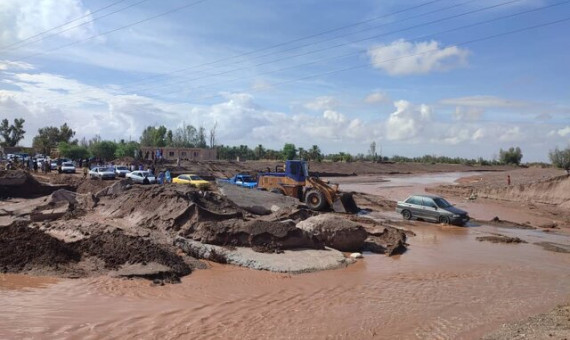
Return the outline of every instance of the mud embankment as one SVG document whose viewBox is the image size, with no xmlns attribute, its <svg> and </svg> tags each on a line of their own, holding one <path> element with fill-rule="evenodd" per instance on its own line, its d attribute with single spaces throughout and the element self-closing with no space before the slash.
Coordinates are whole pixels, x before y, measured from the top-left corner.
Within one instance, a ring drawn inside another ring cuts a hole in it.
<svg viewBox="0 0 570 340">
<path fill-rule="evenodd" d="M 128 180 L 104 182 L 100 181 L 94 187 L 91 180 L 65 180 L 75 183 L 75 189 L 97 188 L 97 192 L 80 193 L 67 190 L 58 190 L 47 196 L 0 203 L 0 216 L 5 227 L 0 227 L 0 241 L 3 257 L 0 263 L 0 271 L 7 272 L 47 273 L 67 277 L 81 277 L 105 274 L 131 277 L 136 276 L 176 282 L 180 276 L 188 275 L 195 267 L 204 266 L 192 256 L 223 263 L 230 263 L 261 269 L 285 272 L 301 272 L 337 268 L 354 261 L 345 257 L 341 251 L 356 252 L 368 250 L 389 255 L 405 251 L 405 234 L 389 226 L 370 232 L 361 224 L 349 220 L 348 215 L 311 212 L 301 205 L 283 201 L 282 196 L 249 189 L 246 195 L 237 195 L 231 199 L 215 191 L 204 191 L 181 185 L 135 185 Z M 256 199 L 250 195 L 261 195 L 271 208 L 254 214 L 255 209 L 248 209 Z M 39 182 L 23 181 L 21 187 L 43 186 Z M 108 187 L 100 188 L 101 183 L 109 183 Z"/>
<path fill-rule="evenodd" d="M 17 197 L 36 197 L 50 194 L 59 189 L 73 189 L 73 187 L 68 185 L 51 185 L 42 183 L 38 181 L 26 171 L 18 170 L 12 171 L 0 170 L 0 198 Z"/>
<path fill-rule="evenodd" d="M 557 206 L 561 208 L 570 209 L 570 176 L 566 175 L 562 175 L 542 180 L 526 183 L 521 183 L 510 185 L 485 185 L 477 183 L 473 184 L 443 185 L 433 188 L 426 189 L 426 191 L 446 195 L 450 195 L 459 196 L 467 198 L 484 198 L 505 201 L 535 203 Z"/>
</svg>

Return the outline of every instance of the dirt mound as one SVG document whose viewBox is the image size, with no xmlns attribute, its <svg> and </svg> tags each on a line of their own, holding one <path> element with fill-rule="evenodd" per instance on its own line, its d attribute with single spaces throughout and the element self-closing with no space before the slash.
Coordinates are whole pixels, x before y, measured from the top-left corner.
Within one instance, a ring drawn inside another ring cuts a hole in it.
<svg viewBox="0 0 570 340">
<path fill-rule="evenodd" d="M 176 231 L 189 229 L 190 225 L 202 221 L 216 221 L 242 217 L 242 210 L 238 208 L 230 201 L 223 197 L 210 192 L 203 192 L 191 187 L 172 184 L 163 186 L 134 186 L 130 189 L 120 192 L 116 195 L 101 198 L 98 211 L 105 216 L 118 219 L 123 219 L 134 225 L 148 229 L 164 231 L 174 234 Z"/>
<path fill-rule="evenodd" d="M 505 187 L 495 188 L 486 188 L 477 190 L 478 197 L 514 201 L 523 201 L 535 203 L 540 203 L 552 205 L 560 205 L 570 201 L 570 176 L 564 175 L 533 183 L 514 185 Z"/>
<path fill-rule="evenodd" d="M 183 235 L 184 236 L 203 243 L 224 246 L 240 246 L 251 247 L 255 250 L 261 252 L 278 252 L 285 249 L 305 248 L 318 249 L 324 249 L 324 245 L 315 236 L 296 227 L 293 222 L 279 222 L 255 220 L 251 221 L 228 220 L 219 222 L 205 222 L 196 224 Z"/>
<path fill-rule="evenodd" d="M 386 226 L 383 231 L 370 233 L 364 244 L 364 250 L 376 253 L 383 254 L 390 256 L 402 254 L 407 250 L 407 246 L 406 242 L 407 238 L 406 232 L 397 228 Z"/>
<path fill-rule="evenodd" d="M 96 235 L 70 244 L 70 246 L 78 252 L 84 253 L 89 256 L 94 256 L 101 259 L 105 262 L 105 268 L 115 270 L 126 264 L 145 264 L 153 262 L 161 264 L 172 269 L 172 274 L 179 276 L 184 276 L 191 273 L 191 269 L 173 250 L 169 250 L 162 246 L 138 237 L 128 236 L 124 234 L 119 230 L 114 230 L 113 232 Z"/>
<path fill-rule="evenodd" d="M 364 243 L 368 235 L 364 228 L 359 224 L 349 220 L 341 218 L 334 214 L 324 214 L 309 218 L 297 224 L 297 227 L 306 231 L 316 236 L 316 238 L 322 242 L 327 246 L 341 251 L 348 252 L 362 251 Z"/>
<path fill-rule="evenodd" d="M 22 170 L 2 170 L 0 173 L 0 198 L 7 197 L 35 197 L 37 196 L 48 195 L 59 189 L 74 189 L 70 186 L 52 186 L 38 182 L 35 178 L 26 171 Z"/>
<path fill-rule="evenodd" d="M 78 262 L 81 257 L 80 253 L 69 245 L 38 230 L 30 228 L 25 225 L 12 225 L 12 226 L 0 228 L 0 270 L 5 273 L 7 272 L 14 273 L 40 268 L 50 268 L 57 269 L 58 265 Z"/>
</svg>

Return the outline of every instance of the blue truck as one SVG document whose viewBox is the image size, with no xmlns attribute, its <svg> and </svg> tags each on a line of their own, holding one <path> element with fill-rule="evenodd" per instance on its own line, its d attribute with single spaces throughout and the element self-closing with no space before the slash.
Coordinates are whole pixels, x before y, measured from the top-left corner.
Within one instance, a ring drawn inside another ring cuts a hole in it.
<svg viewBox="0 0 570 340">
<path fill-rule="evenodd" d="M 227 183 L 247 188 L 257 188 L 257 180 L 252 176 L 248 174 L 236 174 L 236 175 L 230 178 L 226 179 L 217 179 L 217 182 L 222 183 Z"/>
</svg>

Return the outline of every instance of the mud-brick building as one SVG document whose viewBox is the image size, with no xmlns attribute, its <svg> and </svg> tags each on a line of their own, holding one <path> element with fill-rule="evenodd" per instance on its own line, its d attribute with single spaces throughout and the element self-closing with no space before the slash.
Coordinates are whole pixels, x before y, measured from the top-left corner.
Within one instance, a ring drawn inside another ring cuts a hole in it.
<svg viewBox="0 0 570 340">
<path fill-rule="evenodd" d="M 140 147 L 141 157 L 146 160 L 151 160 L 155 159 L 159 154 L 163 159 L 170 160 L 178 160 L 176 159 L 185 160 L 206 161 L 213 160 L 217 159 L 217 149 L 193 148 L 162 147 Z"/>
</svg>

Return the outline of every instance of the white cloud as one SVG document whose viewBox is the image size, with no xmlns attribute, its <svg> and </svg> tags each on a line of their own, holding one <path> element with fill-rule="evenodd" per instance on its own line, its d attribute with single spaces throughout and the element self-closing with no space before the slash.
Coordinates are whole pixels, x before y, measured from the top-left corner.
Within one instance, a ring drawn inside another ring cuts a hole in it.
<svg viewBox="0 0 570 340">
<path fill-rule="evenodd" d="M 465 107 L 457 106 L 454 113 L 453 114 L 455 119 L 461 121 L 476 121 L 480 119 L 484 111 L 483 109 L 476 107 Z"/>
<path fill-rule="evenodd" d="M 530 106 L 531 104 L 527 102 L 518 100 L 512 100 L 498 97 L 494 96 L 486 96 L 481 95 L 477 96 L 471 96 L 445 99 L 440 101 L 441 104 L 446 105 L 452 105 L 472 107 L 487 108 L 513 108 Z"/>
<path fill-rule="evenodd" d="M 323 117 L 328 120 L 337 123 L 342 123 L 346 122 L 346 117 L 342 114 L 338 112 L 331 110 L 327 110 L 323 113 Z"/>
<path fill-rule="evenodd" d="M 35 68 L 30 64 L 25 62 L 21 62 L 5 60 L 0 60 L 0 71 L 13 70 L 31 70 Z"/>
<path fill-rule="evenodd" d="M 479 128 L 473 133 L 472 138 L 472 140 L 477 141 L 482 139 L 486 137 L 486 134 L 483 128 Z"/>
<path fill-rule="evenodd" d="M 334 97 L 330 96 L 320 96 L 309 102 L 304 105 L 305 108 L 316 111 L 333 109 L 333 108 L 337 107 L 339 103 L 338 102 Z"/>
<path fill-rule="evenodd" d="M 376 68 L 382 69 L 391 75 L 400 75 L 425 74 L 436 71 L 444 71 L 466 65 L 467 61 L 468 51 L 455 46 L 441 47 L 439 42 L 433 40 L 424 42 L 410 42 L 400 39 L 388 45 L 378 45 L 374 46 L 368 50 L 372 65 Z"/>
<path fill-rule="evenodd" d="M 2 0 L 0 3 L 0 46 L 8 46 L 33 36 L 81 17 L 83 18 L 61 28 L 48 33 L 50 34 L 63 31 L 67 28 L 82 25 L 76 28 L 67 30 L 59 34 L 59 36 L 71 39 L 80 39 L 93 34 L 93 23 L 88 23 L 92 18 L 88 9 L 86 9 L 81 0 Z M 35 38 L 29 41 L 35 41 Z"/>
<path fill-rule="evenodd" d="M 415 138 L 423 129 L 425 123 L 430 120 L 431 112 L 430 108 L 426 105 L 422 105 L 418 107 L 407 101 L 403 100 L 400 100 L 393 103 L 397 110 L 391 114 L 386 123 L 386 135 L 389 140 L 406 140 Z"/>
<path fill-rule="evenodd" d="M 561 129 L 560 128 L 557 132 L 559 136 L 564 137 L 568 135 L 570 135 L 570 126 L 566 126 L 565 128 Z"/>
<path fill-rule="evenodd" d="M 514 126 L 509 128 L 504 131 L 499 133 L 500 136 L 498 140 L 508 142 L 518 141 L 522 140 L 523 136 L 523 132 L 522 134 L 521 129 L 519 126 Z"/>
<path fill-rule="evenodd" d="M 367 103 L 372 104 L 377 103 L 390 102 L 390 98 L 388 94 L 384 92 L 378 91 L 376 92 L 371 93 L 363 100 Z"/>
</svg>

